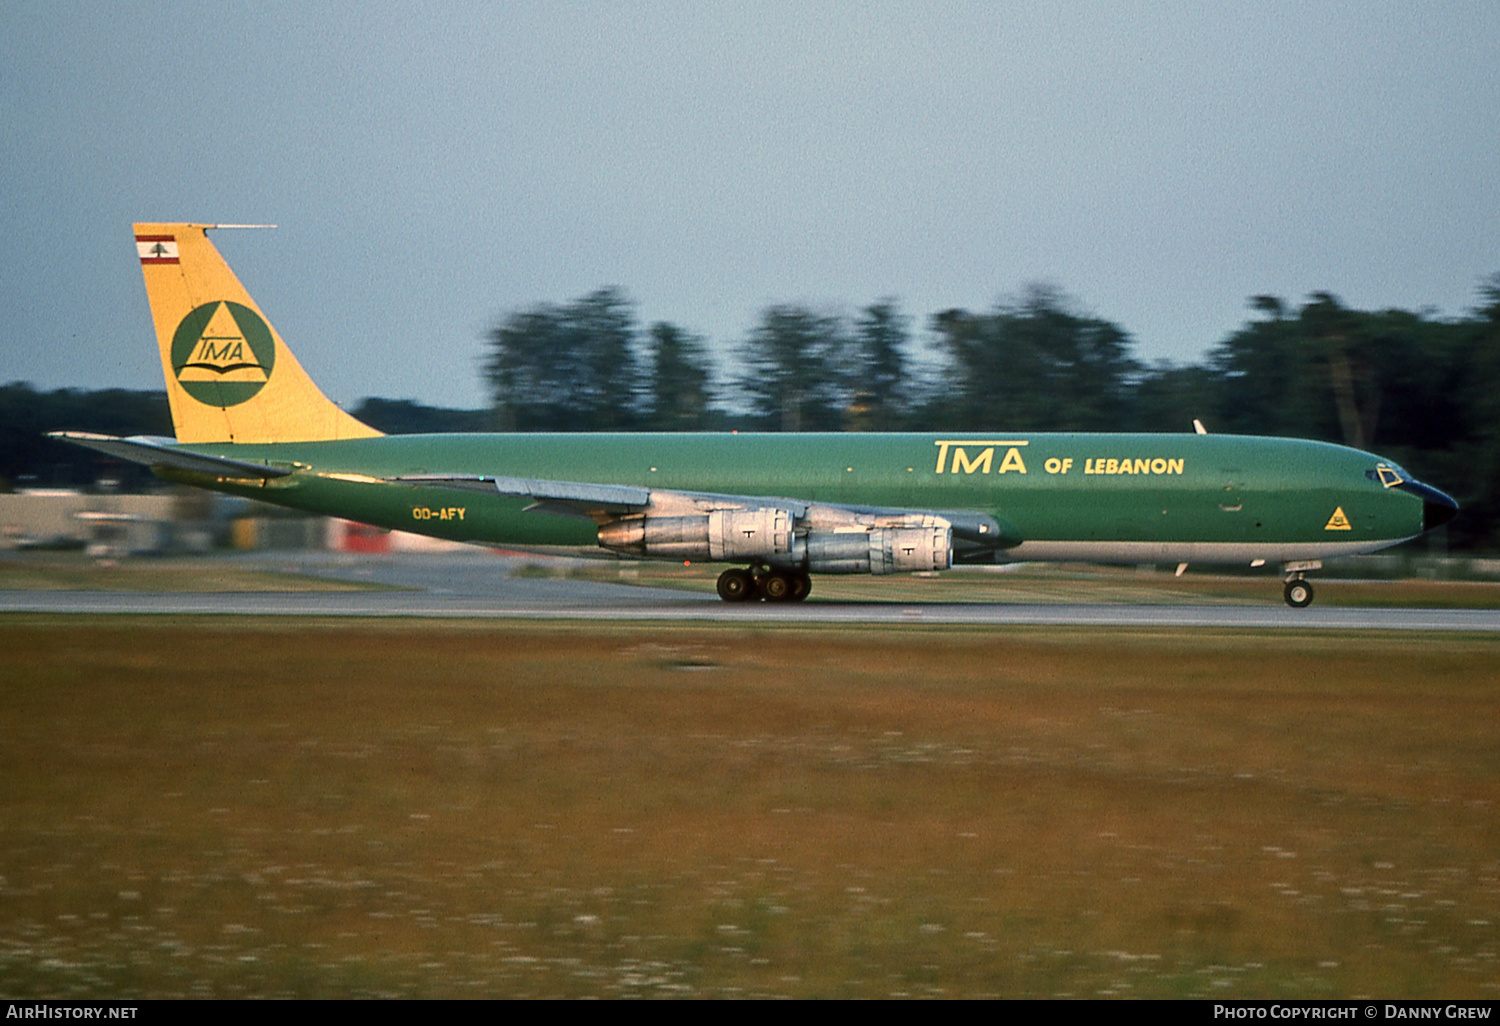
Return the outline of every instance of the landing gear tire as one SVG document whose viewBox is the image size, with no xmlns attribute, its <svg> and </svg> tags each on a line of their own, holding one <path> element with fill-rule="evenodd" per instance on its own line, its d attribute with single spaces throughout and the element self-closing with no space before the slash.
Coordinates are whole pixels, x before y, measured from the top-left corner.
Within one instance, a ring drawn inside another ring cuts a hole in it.
<svg viewBox="0 0 1500 1026">
<path fill-rule="evenodd" d="M 758 598 L 758 592 L 755 579 L 749 570 L 741 569 L 731 569 L 723 572 L 719 577 L 717 583 L 717 591 L 721 599 L 727 602 L 743 602 Z"/>
<path fill-rule="evenodd" d="M 759 578 L 756 583 L 763 598 L 769 602 L 781 602 L 794 601 L 794 594 L 796 589 L 794 576 L 778 571 L 772 571 Z"/>
<path fill-rule="evenodd" d="M 805 573 L 798 573 L 790 576 L 792 584 L 792 591 L 788 600 L 794 602 L 800 602 L 806 599 L 811 590 L 811 583 L 810 576 Z"/>
<path fill-rule="evenodd" d="M 1304 608 L 1312 603 L 1314 596 L 1314 590 L 1311 582 L 1304 579 L 1294 579 L 1286 582 L 1284 589 L 1284 597 L 1287 604 L 1295 608 Z"/>
</svg>

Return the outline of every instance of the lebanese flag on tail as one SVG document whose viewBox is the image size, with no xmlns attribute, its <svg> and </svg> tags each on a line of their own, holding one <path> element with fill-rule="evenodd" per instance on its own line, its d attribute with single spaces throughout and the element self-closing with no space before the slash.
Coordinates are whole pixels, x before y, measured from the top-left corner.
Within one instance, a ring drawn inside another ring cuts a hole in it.
<svg viewBox="0 0 1500 1026">
<path fill-rule="evenodd" d="M 180 264 L 177 242 L 174 237 L 169 235 L 136 235 L 135 240 L 141 265 L 160 264 Z"/>
</svg>

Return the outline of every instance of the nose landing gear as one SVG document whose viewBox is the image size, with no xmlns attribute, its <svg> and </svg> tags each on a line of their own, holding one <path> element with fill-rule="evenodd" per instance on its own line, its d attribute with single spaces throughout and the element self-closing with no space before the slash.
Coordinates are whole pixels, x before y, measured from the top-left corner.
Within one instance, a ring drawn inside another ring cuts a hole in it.
<svg viewBox="0 0 1500 1026">
<path fill-rule="evenodd" d="M 1311 604 L 1315 595 L 1311 582 L 1299 577 L 1286 582 L 1284 588 L 1284 598 L 1288 605 L 1297 608 L 1303 608 Z"/>
<path fill-rule="evenodd" d="M 1321 569 L 1322 565 L 1320 561 L 1302 561 L 1285 563 L 1282 570 L 1285 575 L 1284 598 L 1287 604 L 1295 608 L 1304 608 L 1311 604 L 1314 598 L 1314 589 L 1312 583 L 1304 578 L 1304 574 L 1309 571 Z"/>
</svg>

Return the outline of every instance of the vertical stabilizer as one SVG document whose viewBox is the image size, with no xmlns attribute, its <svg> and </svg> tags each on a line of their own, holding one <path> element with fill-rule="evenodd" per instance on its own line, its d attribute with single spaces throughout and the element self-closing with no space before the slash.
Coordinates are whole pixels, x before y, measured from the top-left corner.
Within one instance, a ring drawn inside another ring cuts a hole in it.
<svg viewBox="0 0 1500 1026">
<path fill-rule="evenodd" d="M 378 436 L 379 432 L 339 409 L 311 380 L 205 234 L 213 225 L 177 224 L 135 224 L 135 241 L 156 330 L 176 436 L 180 442 L 225 442 L 248 443 L 331 440 Z"/>
</svg>

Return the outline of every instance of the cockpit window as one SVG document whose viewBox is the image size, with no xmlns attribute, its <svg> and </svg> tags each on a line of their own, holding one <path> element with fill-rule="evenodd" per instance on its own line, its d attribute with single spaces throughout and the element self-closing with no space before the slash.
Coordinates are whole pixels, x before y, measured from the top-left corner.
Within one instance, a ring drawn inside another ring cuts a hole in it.
<svg viewBox="0 0 1500 1026">
<path fill-rule="evenodd" d="M 1379 464 L 1374 468 L 1367 470 L 1365 476 L 1372 481 L 1379 481 L 1385 488 L 1393 488 L 1402 484 L 1405 479 L 1401 471 L 1397 468 L 1384 464 Z"/>
</svg>

